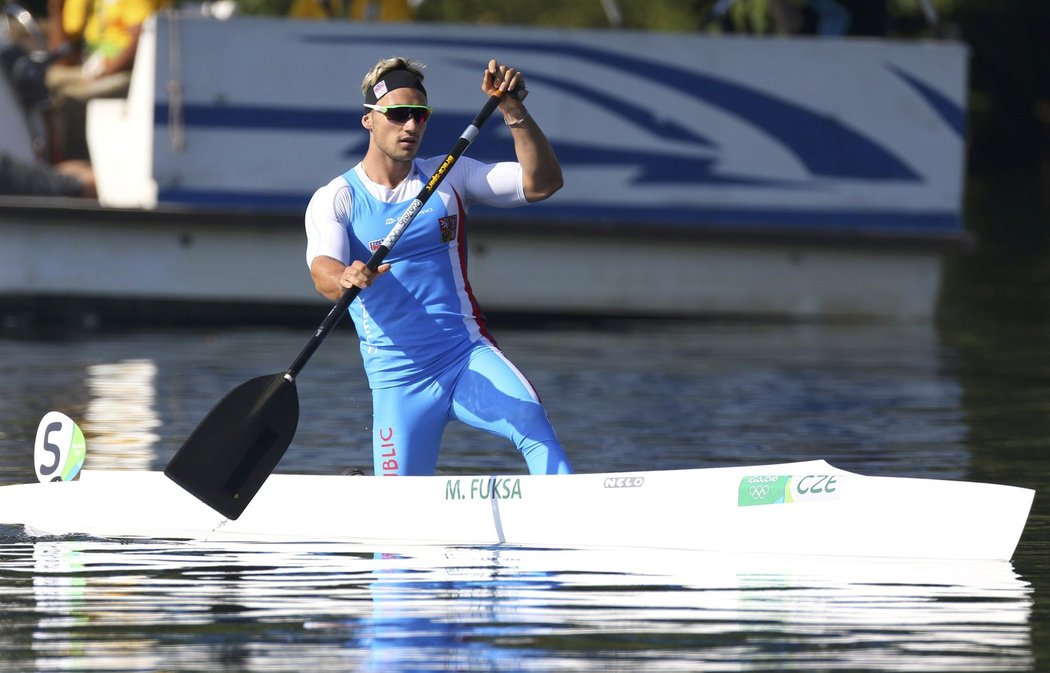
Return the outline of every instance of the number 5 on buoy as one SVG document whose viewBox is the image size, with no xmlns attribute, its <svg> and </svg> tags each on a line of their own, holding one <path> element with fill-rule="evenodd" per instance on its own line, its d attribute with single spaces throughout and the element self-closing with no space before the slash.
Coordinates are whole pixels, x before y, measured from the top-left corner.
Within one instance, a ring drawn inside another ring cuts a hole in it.
<svg viewBox="0 0 1050 673">
<path fill-rule="evenodd" d="M 86 452 L 86 443 L 83 433 L 76 423 L 63 413 L 56 411 L 49 411 L 42 419 L 38 427 L 35 443 L 34 460 L 37 478 L 41 482 L 70 481 L 76 478 L 83 464 Z"/>
</svg>

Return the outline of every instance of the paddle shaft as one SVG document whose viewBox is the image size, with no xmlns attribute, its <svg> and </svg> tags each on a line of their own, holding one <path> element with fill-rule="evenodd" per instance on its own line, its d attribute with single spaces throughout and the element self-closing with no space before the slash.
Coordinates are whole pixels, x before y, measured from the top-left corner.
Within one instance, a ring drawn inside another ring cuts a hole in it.
<svg viewBox="0 0 1050 673">
<path fill-rule="evenodd" d="M 488 119 L 500 103 L 503 92 L 501 91 L 489 97 L 484 106 L 460 137 L 453 149 L 413 200 L 366 264 L 369 269 L 376 271 L 406 229 L 446 176 L 456 162 L 478 135 L 482 126 Z M 323 341 L 342 318 L 350 305 L 361 292 L 361 288 L 355 286 L 346 289 L 292 364 L 285 373 L 285 377 L 291 381 L 295 379 Z"/>
</svg>

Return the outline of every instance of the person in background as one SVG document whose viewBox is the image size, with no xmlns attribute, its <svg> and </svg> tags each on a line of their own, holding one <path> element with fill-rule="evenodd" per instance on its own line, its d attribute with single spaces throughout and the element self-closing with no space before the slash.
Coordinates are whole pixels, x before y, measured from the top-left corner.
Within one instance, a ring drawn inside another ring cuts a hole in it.
<svg viewBox="0 0 1050 673">
<path fill-rule="evenodd" d="M 97 197 L 92 167 L 87 162 L 74 160 L 61 162 L 55 166 L 42 162 L 32 162 L 18 159 L 6 152 L 0 151 L 0 195 L 35 196 L 57 196 L 91 198 Z"/>
<path fill-rule="evenodd" d="M 889 28 L 889 14 L 886 0 L 771 0 L 769 10 L 780 33 L 794 35 L 849 36 L 866 36 L 885 37 Z"/>
<path fill-rule="evenodd" d="M 356 21 L 405 22 L 414 20 L 414 10 L 409 0 L 293 0 L 288 11 L 288 17 L 299 19 L 320 19 L 343 18 Z"/>
<path fill-rule="evenodd" d="M 335 302 L 349 287 L 363 289 L 348 309 L 360 338 L 360 348 L 373 399 L 373 460 L 375 475 L 430 475 L 436 471 L 441 438 L 447 424 L 454 419 L 514 441 L 532 474 L 570 473 L 571 468 L 534 388 L 494 343 L 467 278 L 466 221 L 469 204 L 479 201 L 497 207 L 514 207 L 546 199 L 563 186 L 560 163 L 545 135 L 523 105 L 525 82 L 521 72 L 491 60 L 483 72 L 482 89 L 486 96 L 504 90 L 499 108 L 513 138 L 517 161 L 488 164 L 462 156 L 455 164 L 375 273 L 364 263 L 446 157 L 416 158 L 431 111 L 423 81 L 422 64 L 401 58 L 380 60 L 363 79 L 364 112 L 360 120 L 370 139 L 362 161 L 315 192 L 306 210 L 307 260 L 318 293 Z"/>
<path fill-rule="evenodd" d="M 52 160 L 56 163 L 62 160 L 90 160 L 86 137 L 86 102 L 96 98 L 119 98 L 127 95 L 142 24 L 151 15 L 167 4 L 167 0 L 61 0 L 61 35 L 69 42 L 80 47 L 78 64 L 56 63 L 47 70 L 47 85 L 51 96 Z M 59 9 L 59 0 L 53 0 L 52 11 Z M 56 32 L 52 32 L 51 42 L 59 41 Z"/>
<path fill-rule="evenodd" d="M 889 8 L 886 0 L 770 0 L 763 2 L 722 1 L 716 6 L 721 12 L 721 26 L 725 31 L 755 34 L 808 35 L 828 37 L 857 36 L 870 36 L 883 37 L 889 33 Z"/>
<path fill-rule="evenodd" d="M 63 12 L 64 0 L 46 0 L 47 14 L 48 18 L 46 29 L 48 51 L 57 56 L 53 62 L 65 65 L 73 65 L 81 63 L 81 56 L 73 47 L 63 28 L 62 16 Z"/>
</svg>

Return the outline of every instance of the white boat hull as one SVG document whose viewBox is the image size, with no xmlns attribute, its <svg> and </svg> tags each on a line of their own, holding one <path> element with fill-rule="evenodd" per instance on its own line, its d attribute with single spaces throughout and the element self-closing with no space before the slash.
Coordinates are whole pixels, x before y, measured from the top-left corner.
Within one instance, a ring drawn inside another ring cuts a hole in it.
<svg viewBox="0 0 1050 673">
<path fill-rule="evenodd" d="M 957 481 L 865 476 L 837 470 L 822 460 L 765 466 L 556 476 L 451 476 L 384 478 L 354 476 L 272 475 L 239 520 L 226 520 L 156 471 L 85 471 L 79 481 L 0 487 L 0 523 L 24 525 L 30 533 L 213 540 L 358 542 L 421 545 L 504 545 L 552 548 L 656 548 L 768 554 L 993 560 L 1010 560 L 1024 528 L 1034 495 L 1031 489 Z"/>
<path fill-rule="evenodd" d="M 828 246 L 827 241 L 799 238 L 787 246 L 755 236 L 721 240 L 699 232 L 663 230 L 656 236 L 639 238 L 636 233 L 611 230 L 597 236 L 585 227 L 537 222 L 526 231 L 495 220 L 472 219 L 469 249 L 471 284 L 487 312 L 583 315 L 653 315 L 662 316 L 759 315 L 798 318 L 842 317 L 907 321 L 930 318 L 938 302 L 944 246 L 925 244 Z M 306 246 L 301 216 L 233 216 L 220 214 L 139 212 L 96 209 L 12 208 L 0 205 L 0 313 L 20 313 L 6 306 L 36 302 L 53 310 L 59 306 L 78 322 L 93 323 L 91 307 L 119 301 L 135 306 L 147 302 L 167 307 L 153 310 L 158 316 L 180 311 L 212 320 L 245 304 L 254 313 L 265 307 L 281 307 L 268 312 L 278 319 L 292 308 L 308 322 L 319 321 L 331 304 L 315 293 L 300 251 Z M 662 271 L 642 288 L 627 287 L 616 278 L 615 270 L 647 258 L 660 258 Z M 107 273 L 84 278 L 84 268 L 106 268 Z M 134 264 L 113 264 L 114 257 L 137 260 Z"/>
</svg>

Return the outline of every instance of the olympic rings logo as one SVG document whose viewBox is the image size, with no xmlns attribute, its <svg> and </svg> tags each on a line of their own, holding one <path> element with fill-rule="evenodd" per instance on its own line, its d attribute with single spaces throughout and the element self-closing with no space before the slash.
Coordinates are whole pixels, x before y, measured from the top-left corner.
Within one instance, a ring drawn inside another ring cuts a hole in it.
<svg viewBox="0 0 1050 673">
<path fill-rule="evenodd" d="M 765 483 L 760 485 L 752 485 L 749 490 L 750 495 L 753 499 L 760 500 L 766 498 L 769 493 L 769 486 Z"/>
</svg>

